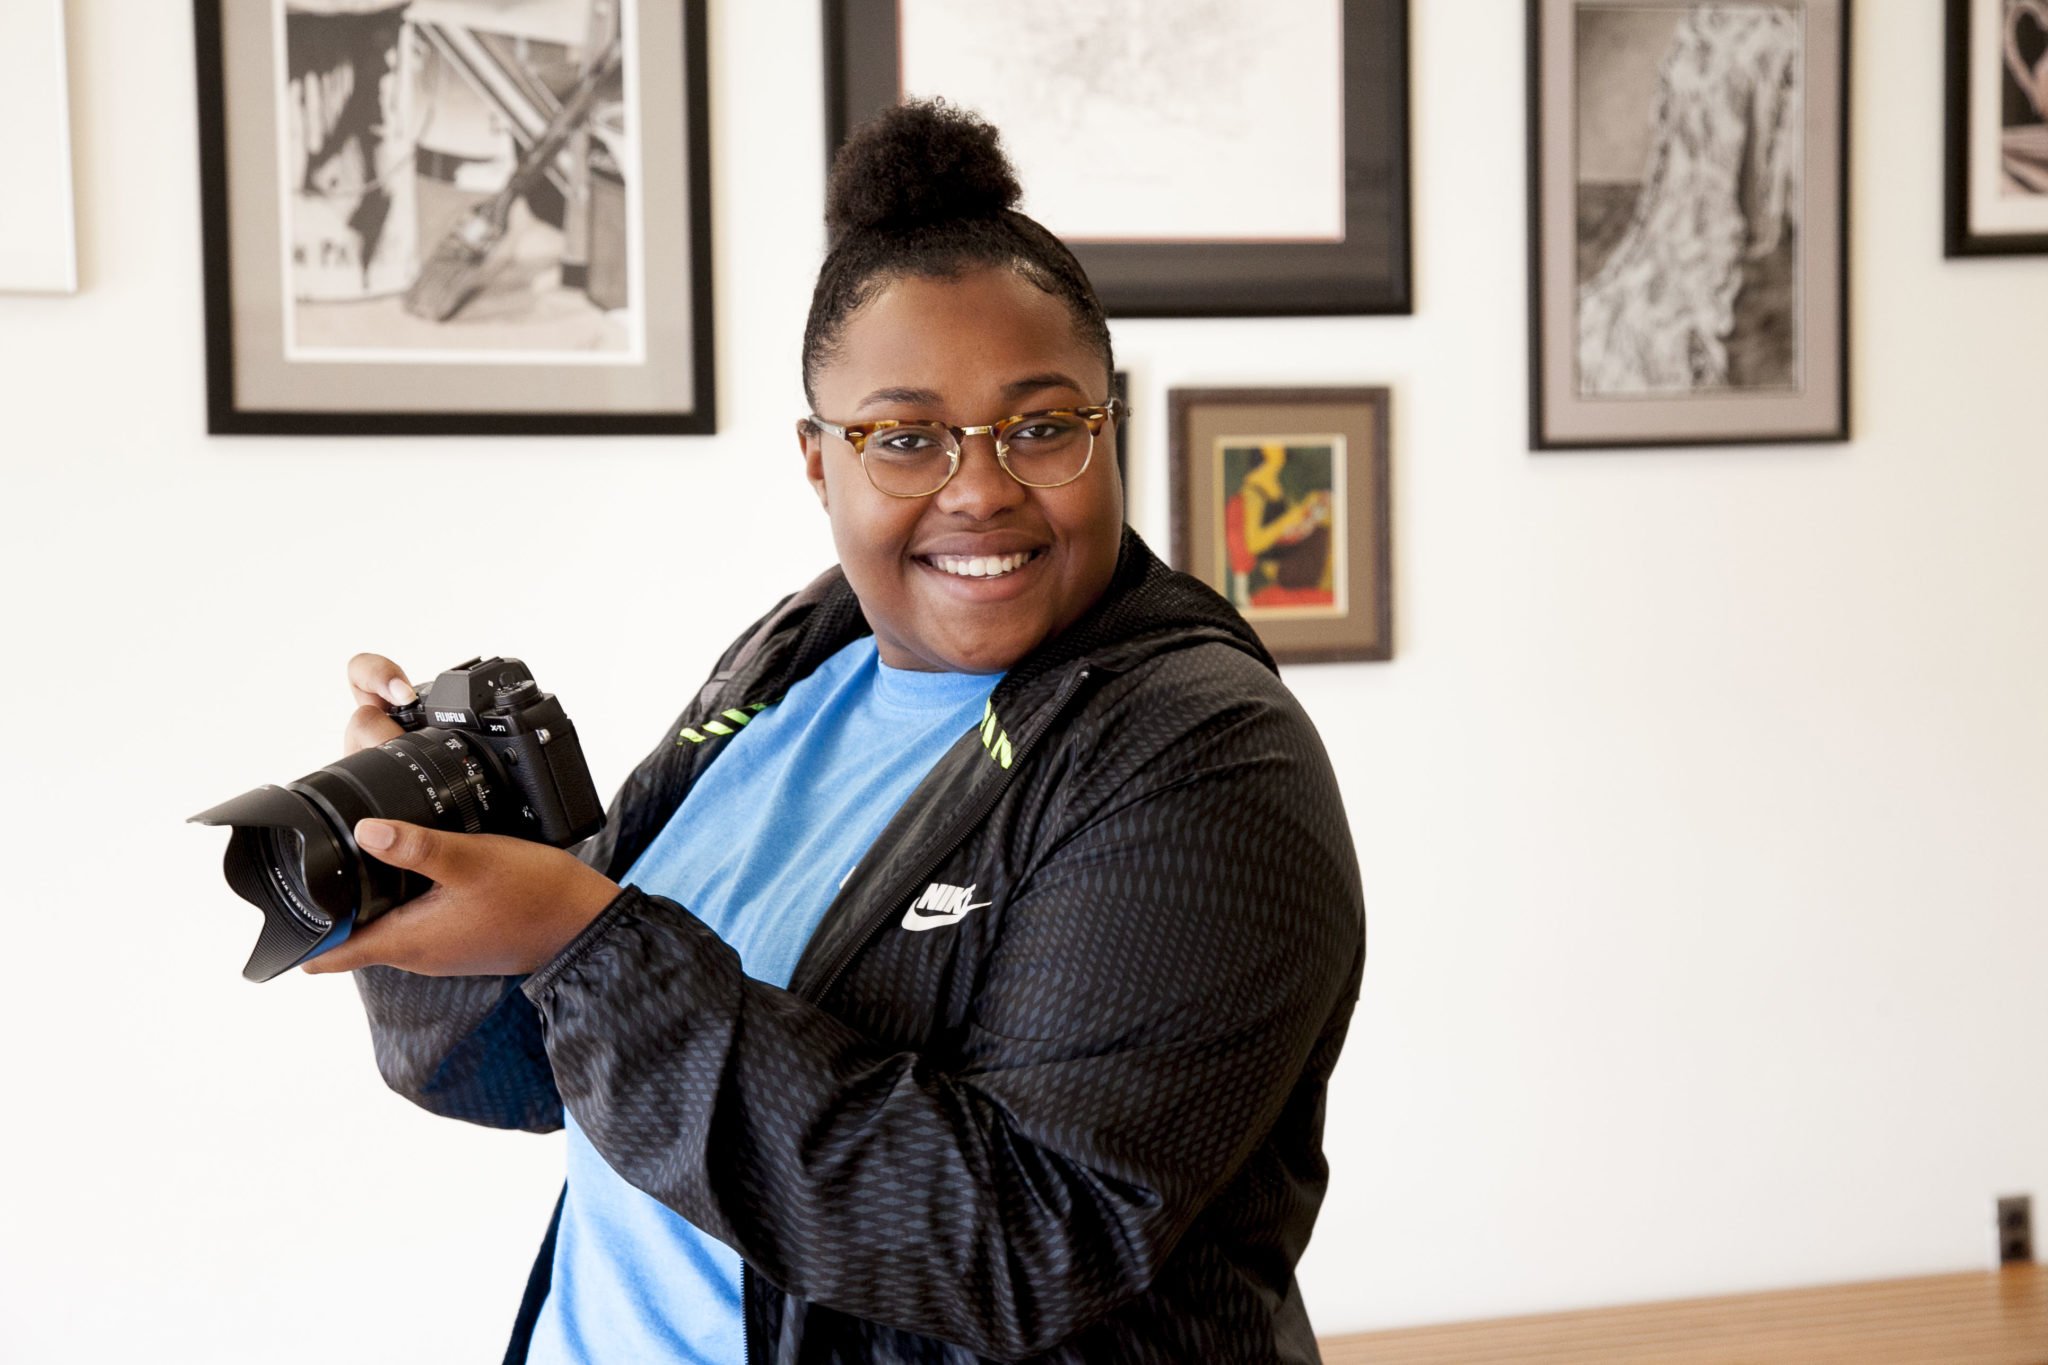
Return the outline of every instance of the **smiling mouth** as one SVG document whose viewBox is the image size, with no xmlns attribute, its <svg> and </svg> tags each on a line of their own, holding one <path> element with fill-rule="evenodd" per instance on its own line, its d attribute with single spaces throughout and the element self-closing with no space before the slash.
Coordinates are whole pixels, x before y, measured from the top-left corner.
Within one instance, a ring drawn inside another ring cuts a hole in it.
<svg viewBox="0 0 2048 1365">
<path fill-rule="evenodd" d="M 919 557 L 919 562 L 950 576 L 974 579 L 999 578 L 1015 572 L 1045 553 L 1043 549 L 998 556 L 931 555 Z"/>
</svg>

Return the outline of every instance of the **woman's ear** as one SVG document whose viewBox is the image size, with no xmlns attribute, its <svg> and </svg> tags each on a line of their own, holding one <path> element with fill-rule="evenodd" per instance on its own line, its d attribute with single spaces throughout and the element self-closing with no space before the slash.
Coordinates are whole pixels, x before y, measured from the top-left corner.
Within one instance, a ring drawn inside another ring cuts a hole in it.
<svg viewBox="0 0 2048 1365">
<path fill-rule="evenodd" d="M 829 508 L 823 462 L 823 433 L 808 417 L 797 421 L 796 428 L 800 449 L 804 461 L 806 478 L 810 483 L 822 507 Z"/>
</svg>

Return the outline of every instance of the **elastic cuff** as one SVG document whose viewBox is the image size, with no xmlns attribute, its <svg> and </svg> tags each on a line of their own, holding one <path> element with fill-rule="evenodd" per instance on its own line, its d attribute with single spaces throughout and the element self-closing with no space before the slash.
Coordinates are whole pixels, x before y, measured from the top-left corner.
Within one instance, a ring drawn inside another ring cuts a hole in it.
<svg viewBox="0 0 2048 1365">
<path fill-rule="evenodd" d="M 556 979 L 575 965 L 622 918 L 631 913 L 643 893 L 629 885 L 621 888 L 620 892 L 556 957 L 526 978 L 520 987 L 534 1004 L 539 1005 Z"/>
</svg>

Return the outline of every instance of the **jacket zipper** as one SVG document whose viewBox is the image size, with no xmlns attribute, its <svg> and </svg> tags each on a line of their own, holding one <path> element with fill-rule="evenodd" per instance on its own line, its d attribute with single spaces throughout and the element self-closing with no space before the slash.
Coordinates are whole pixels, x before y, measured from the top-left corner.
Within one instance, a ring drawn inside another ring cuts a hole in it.
<svg viewBox="0 0 2048 1365">
<path fill-rule="evenodd" d="M 1012 766 L 1000 780 L 987 787 L 956 826 L 958 835 L 931 855 L 916 874 L 898 883 L 907 890 L 915 888 L 964 842 L 969 832 L 981 823 L 1013 779 L 1019 768 Z M 880 902 L 884 908 L 875 913 L 859 937 L 844 950 L 817 990 L 805 992 L 803 997 L 815 1003 L 823 1000 L 860 952 L 866 948 L 892 916 L 899 895 Z M 1085 665 L 1071 674 L 1028 732 L 1015 743 L 1013 763 L 1020 761 L 1065 709 L 1082 684 L 1091 676 L 1091 669 Z"/>
<path fill-rule="evenodd" d="M 990 785 L 967 811 L 967 817 L 958 824 L 959 835 L 931 856 L 917 873 L 900 883 L 911 889 L 924 880 L 963 843 L 968 834 L 986 817 L 1019 769 L 1016 764 L 1061 715 L 1082 684 L 1091 676 L 1091 669 L 1085 665 L 1069 676 L 1028 732 L 1015 743 L 1013 765 L 1000 780 Z M 875 914 L 856 941 L 846 948 L 816 991 L 803 992 L 803 997 L 815 1003 L 825 998 L 856 957 L 870 943 L 890 917 L 899 895 L 880 902 L 886 909 Z M 742 1310 L 743 1360 L 754 1363 L 747 1307 L 753 1296 L 753 1271 L 742 1260 Z"/>
</svg>

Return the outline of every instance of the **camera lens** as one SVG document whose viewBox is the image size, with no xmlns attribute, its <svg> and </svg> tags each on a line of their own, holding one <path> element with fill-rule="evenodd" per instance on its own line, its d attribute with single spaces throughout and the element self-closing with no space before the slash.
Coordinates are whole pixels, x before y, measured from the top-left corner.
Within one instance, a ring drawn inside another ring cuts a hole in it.
<svg viewBox="0 0 2048 1365">
<path fill-rule="evenodd" d="M 265 828 L 258 831 L 256 846 L 264 874 L 274 885 L 273 900 L 305 930 L 317 937 L 322 937 L 333 928 L 333 920 L 320 909 L 305 878 L 303 837 L 291 829 Z"/>
<path fill-rule="evenodd" d="M 494 757 L 456 731 L 428 728 L 399 736 L 378 747 L 360 752 L 301 780 L 325 788 L 337 803 L 345 802 L 352 791 L 368 805 L 365 813 L 462 832 L 481 832 L 494 788 L 501 789 Z"/>
<path fill-rule="evenodd" d="M 254 981 L 269 979 L 345 939 L 352 930 L 428 889 L 427 879 L 364 855 L 352 838 L 356 821 L 375 816 L 453 832 L 474 833 L 485 829 L 496 794 L 511 791 L 493 755 L 458 732 L 430 727 L 401 735 L 380 746 L 356 753 L 283 786 L 263 786 L 192 818 L 197 823 L 235 827 L 223 862 L 227 880 L 237 893 L 264 912 L 265 925 L 243 975 Z"/>
</svg>

